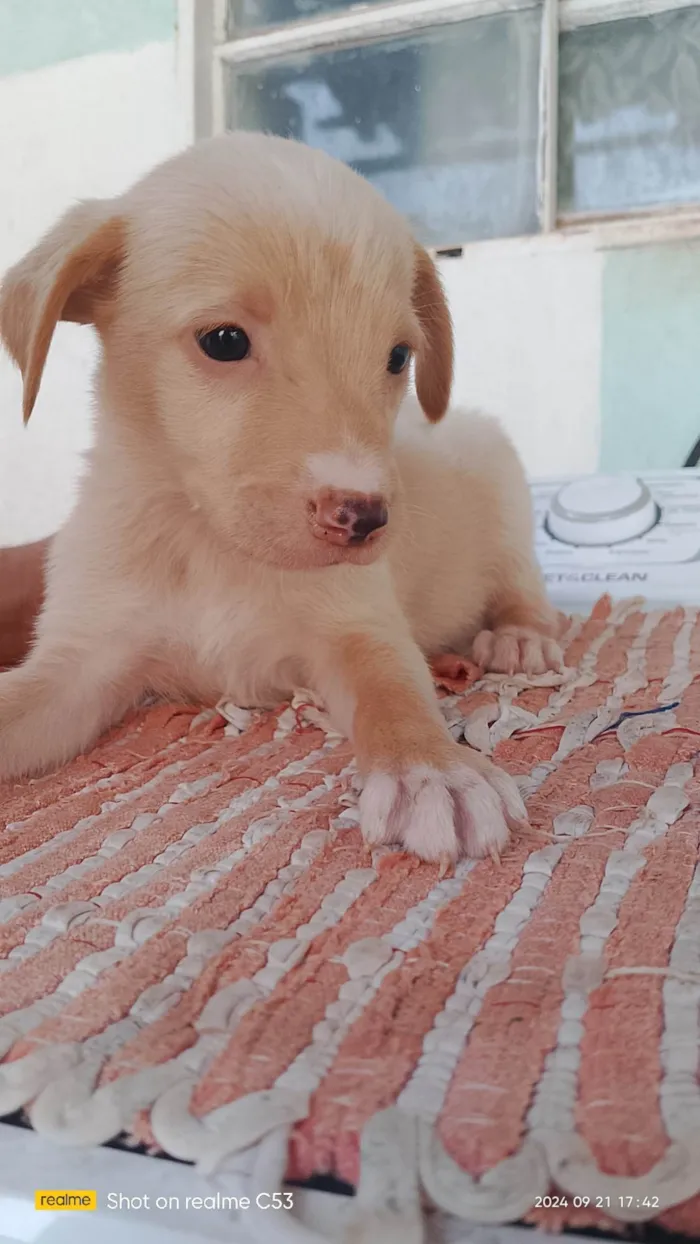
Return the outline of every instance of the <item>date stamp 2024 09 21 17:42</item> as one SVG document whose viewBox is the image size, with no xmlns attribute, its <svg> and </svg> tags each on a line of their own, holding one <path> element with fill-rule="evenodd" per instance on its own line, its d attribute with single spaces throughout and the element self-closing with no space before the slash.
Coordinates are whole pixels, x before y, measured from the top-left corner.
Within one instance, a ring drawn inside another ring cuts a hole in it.
<svg viewBox="0 0 700 1244">
<path fill-rule="evenodd" d="M 603 1212 L 628 1209 L 660 1209 L 660 1197 L 653 1195 L 636 1196 L 628 1195 L 600 1195 L 591 1197 L 579 1195 L 572 1196 L 564 1195 L 546 1195 L 535 1197 L 535 1208 L 555 1209 L 582 1208 L 594 1208 Z"/>
</svg>

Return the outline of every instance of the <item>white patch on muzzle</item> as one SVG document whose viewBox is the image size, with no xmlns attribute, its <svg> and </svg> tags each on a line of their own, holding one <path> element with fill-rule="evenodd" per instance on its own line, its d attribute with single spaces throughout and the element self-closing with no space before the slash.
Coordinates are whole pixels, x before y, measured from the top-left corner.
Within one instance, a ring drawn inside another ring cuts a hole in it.
<svg viewBox="0 0 700 1244">
<path fill-rule="evenodd" d="M 307 459 L 307 469 L 315 486 L 319 488 L 331 488 L 343 491 L 356 492 L 366 494 L 381 494 L 385 486 L 385 474 L 380 460 L 372 452 L 358 448 L 342 452 L 321 452 L 310 455 Z"/>
</svg>

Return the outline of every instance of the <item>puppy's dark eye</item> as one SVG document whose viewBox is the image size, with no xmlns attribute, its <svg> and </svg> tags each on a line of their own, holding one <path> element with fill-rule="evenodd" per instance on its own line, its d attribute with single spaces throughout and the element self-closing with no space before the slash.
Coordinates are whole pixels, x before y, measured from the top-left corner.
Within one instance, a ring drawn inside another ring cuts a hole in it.
<svg viewBox="0 0 700 1244">
<path fill-rule="evenodd" d="M 398 375 L 404 370 L 410 359 L 411 355 L 411 350 L 409 346 L 405 344 L 398 344 L 390 352 L 387 369 L 391 374 Z"/>
<path fill-rule="evenodd" d="M 198 335 L 198 343 L 203 352 L 211 359 L 222 362 L 239 362 L 246 358 L 250 352 L 251 346 L 250 340 L 244 330 L 236 326 L 230 325 L 223 325 Z"/>
</svg>

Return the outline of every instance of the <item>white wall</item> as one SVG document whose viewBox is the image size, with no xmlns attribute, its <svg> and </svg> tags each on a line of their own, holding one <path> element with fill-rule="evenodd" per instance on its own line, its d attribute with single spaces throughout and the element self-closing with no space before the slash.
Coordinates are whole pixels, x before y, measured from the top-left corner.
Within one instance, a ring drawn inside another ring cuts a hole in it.
<svg viewBox="0 0 700 1244">
<path fill-rule="evenodd" d="M 591 234 L 566 237 L 560 235 L 475 244 L 465 247 L 461 258 L 445 258 L 439 263 L 453 314 L 457 347 L 454 398 L 456 404 L 480 408 L 498 416 L 511 435 L 531 476 L 595 470 L 599 460 L 600 430 L 601 296 L 603 257 Z"/>
<path fill-rule="evenodd" d="M 78 199 L 118 194 L 151 166 L 185 144 L 187 119 L 178 83 L 174 40 L 128 52 L 102 53 L 0 80 L 0 273 L 22 256 L 70 205 Z M 72 502 L 81 453 L 90 443 L 90 376 L 94 346 L 90 328 L 61 324 L 56 333 L 36 410 L 27 429 L 22 428 L 19 378 L 6 356 L 0 355 L 0 545 L 34 539 L 52 532 L 65 518 Z"/>
</svg>

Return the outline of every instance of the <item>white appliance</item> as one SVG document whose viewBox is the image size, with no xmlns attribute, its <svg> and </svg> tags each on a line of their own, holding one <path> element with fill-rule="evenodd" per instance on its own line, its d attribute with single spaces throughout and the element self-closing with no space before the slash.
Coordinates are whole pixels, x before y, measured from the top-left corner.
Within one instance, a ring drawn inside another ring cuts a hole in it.
<svg viewBox="0 0 700 1244">
<path fill-rule="evenodd" d="M 579 611 L 589 607 L 605 592 L 615 599 L 644 595 L 653 606 L 700 605 L 700 470 L 680 469 L 538 480 L 531 482 L 536 528 L 536 550 L 551 600 L 563 611 Z"/>
</svg>

